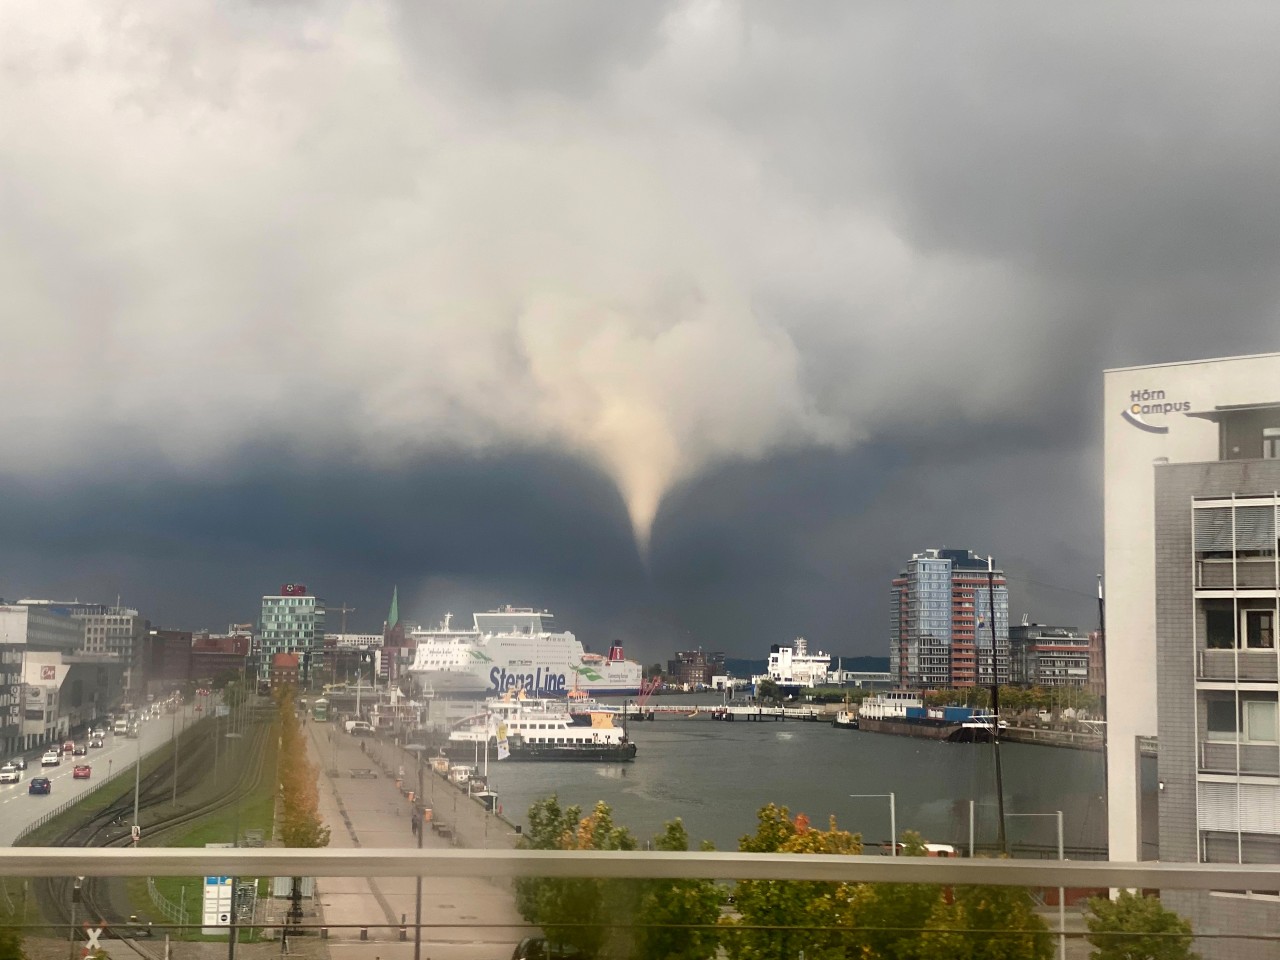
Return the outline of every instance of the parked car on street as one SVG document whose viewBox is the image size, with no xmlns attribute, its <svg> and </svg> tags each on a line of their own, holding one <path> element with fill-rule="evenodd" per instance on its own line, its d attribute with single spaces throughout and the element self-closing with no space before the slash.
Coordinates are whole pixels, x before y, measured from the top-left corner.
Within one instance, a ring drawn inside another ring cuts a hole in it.
<svg viewBox="0 0 1280 960">
<path fill-rule="evenodd" d="M 0 767 L 0 784 L 18 783 L 21 779 L 21 772 L 17 767 L 12 764 L 6 764 Z"/>
<path fill-rule="evenodd" d="M 46 777 L 35 777 L 30 781 L 28 794 L 40 794 L 47 795 L 51 793 L 51 788 L 52 784 L 50 779 Z"/>
<path fill-rule="evenodd" d="M 73 772 L 73 779 L 89 779 L 92 773 L 91 766 L 87 764 L 79 764 L 74 767 Z"/>
<path fill-rule="evenodd" d="M 41 766 L 60 766 L 62 755 L 58 750 L 49 750 L 41 757 Z"/>
</svg>

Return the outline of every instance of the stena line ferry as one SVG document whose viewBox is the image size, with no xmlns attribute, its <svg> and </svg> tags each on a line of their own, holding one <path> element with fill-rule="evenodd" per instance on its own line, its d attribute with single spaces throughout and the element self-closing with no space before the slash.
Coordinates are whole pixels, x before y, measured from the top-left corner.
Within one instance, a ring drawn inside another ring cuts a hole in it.
<svg viewBox="0 0 1280 960">
<path fill-rule="evenodd" d="M 474 615 L 473 629 L 453 629 L 450 615 L 435 629 L 416 628 L 408 638 L 417 645 L 410 673 L 418 687 L 439 696 L 495 696 L 520 690 L 533 697 L 566 697 L 574 690 L 593 695 L 631 695 L 639 692 L 642 680 L 641 664 L 625 658 L 621 644 L 615 641 L 607 656 L 587 652 L 571 632 L 554 632 L 552 613 L 508 606 Z"/>
</svg>

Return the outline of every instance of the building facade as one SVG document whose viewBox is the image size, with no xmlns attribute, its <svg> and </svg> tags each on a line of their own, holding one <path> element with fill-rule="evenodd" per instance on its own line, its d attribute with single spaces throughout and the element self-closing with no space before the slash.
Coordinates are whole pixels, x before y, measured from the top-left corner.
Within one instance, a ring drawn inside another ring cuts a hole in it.
<svg viewBox="0 0 1280 960">
<path fill-rule="evenodd" d="M 150 622 L 139 614 L 138 610 L 126 607 L 76 601 L 23 600 L 23 604 L 42 607 L 55 613 L 70 615 L 82 625 L 80 646 L 76 653 L 90 657 L 112 657 L 123 667 L 126 687 L 139 691 L 146 680 L 145 650 L 150 629 Z"/>
<path fill-rule="evenodd" d="M 699 649 L 695 651 L 678 651 L 668 663 L 668 683 L 693 688 L 711 686 L 713 677 L 726 675 L 725 656 L 722 652 L 708 653 Z"/>
<path fill-rule="evenodd" d="M 1090 689 L 1090 664 L 1094 655 L 1092 635 L 1073 627 L 1050 626 L 1032 623 L 1012 626 L 1009 630 L 1010 678 L 1012 683 L 1046 687 L 1074 686 Z"/>
<path fill-rule="evenodd" d="M 1106 375 L 1106 634 L 1110 856 L 1122 860 L 1158 857 L 1162 861 L 1280 863 L 1280 739 L 1277 718 L 1280 666 L 1275 630 L 1280 588 L 1277 530 L 1280 523 L 1280 354 L 1108 371 Z M 1188 917 L 1199 932 L 1280 928 L 1280 889 L 1207 894 L 1165 891 L 1167 905 Z M 1202 941 L 1197 947 L 1206 958 L 1274 956 L 1271 944 Z M 1141 738 L 1155 735 L 1158 743 L 1156 789 L 1144 796 L 1136 748 Z"/>
<path fill-rule="evenodd" d="M 896 686 L 923 688 L 965 687 L 1010 682 L 1007 584 L 1003 572 L 970 550 L 930 549 L 914 555 L 891 586 L 890 675 Z"/>
<path fill-rule="evenodd" d="M 279 594 L 263 596 L 262 601 L 258 635 L 259 647 L 260 680 L 269 682 L 274 656 L 279 653 L 295 653 L 299 655 L 300 682 L 304 685 L 310 680 L 310 667 L 314 661 L 318 668 L 323 650 L 326 613 L 324 600 L 309 594 L 306 587 L 300 584 L 284 584 Z"/>
</svg>

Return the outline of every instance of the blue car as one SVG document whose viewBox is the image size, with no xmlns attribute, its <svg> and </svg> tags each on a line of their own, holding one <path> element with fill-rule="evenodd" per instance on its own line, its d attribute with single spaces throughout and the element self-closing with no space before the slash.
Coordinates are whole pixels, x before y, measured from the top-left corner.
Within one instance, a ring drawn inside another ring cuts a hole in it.
<svg viewBox="0 0 1280 960">
<path fill-rule="evenodd" d="M 40 794 L 47 795 L 51 793 L 51 788 L 52 784 L 50 779 L 45 777 L 35 777 L 29 783 L 29 794 Z"/>
</svg>

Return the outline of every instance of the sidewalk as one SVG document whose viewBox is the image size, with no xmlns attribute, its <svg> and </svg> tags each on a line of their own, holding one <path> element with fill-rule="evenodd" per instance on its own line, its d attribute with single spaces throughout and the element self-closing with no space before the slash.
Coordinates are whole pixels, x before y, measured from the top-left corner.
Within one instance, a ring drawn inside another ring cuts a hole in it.
<svg viewBox="0 0 1280 960">
<path fill-rule="evenodd" d="M 350 737 L 336 724 L 307 723 L 308 749 L 319 770 L 320 814 L 331 830 L 330 848 L 415 848 L 418 840 L 411 827 L 410 805 L 394 781 L 403 767 L 406 789 L 415 786 L 417 773 L 412 756 L 374 740 Z M 527 931 L 515 908 L 509 885 L 472 878 L 423 877 L 423 959 L 438 960 L 504 960 Z M 411 878 L 318 878 L 317 897 L 321 918 L 313 918 L 330 926 L 328 947 L 333 960 L 410 960 L 413 955 L 413 930 L 408 928 L 408 942 L 399 942 L 401 916 L 412 926 L 415 904 L 415 879 Z M 424 792 L 437 820 L 454 828 L 459 845 L 512 847 L 515 841 L 510 827 L 437 777 L 424 770 Z M 424 848 L 443 848 L 451 843 L 429 828 L 422 839 Z M 372 768 L 377 779 L 352 778 L 351 769 Z M 367 927 L 368 942 L 359 941 L 361 925 Z"/>
</svg>

